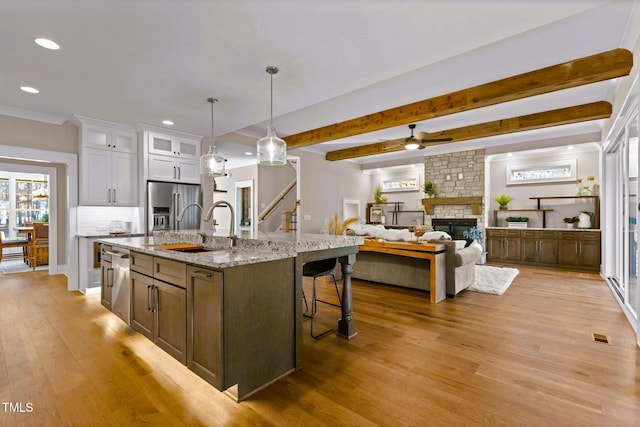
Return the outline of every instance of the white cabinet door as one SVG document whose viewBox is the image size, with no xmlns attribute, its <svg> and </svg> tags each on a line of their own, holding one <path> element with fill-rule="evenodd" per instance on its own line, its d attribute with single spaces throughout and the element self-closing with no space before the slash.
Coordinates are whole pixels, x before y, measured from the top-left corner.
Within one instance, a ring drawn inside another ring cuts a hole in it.
<svg viewBox="0 0 640 427">
<path fill-rule="evenodd" d="M 200 141 L 189 140 L 185 139 L 176 139 L 175 142 L 178 155 L 181 158 L 199 159 L 201 150 L 200 145 Z"/>
<path fill-rule="evenodd" d="M 169 156 L 173 156 L 177 155 L 177 149 L 176 144 L 174 140 L 171 136 L 148 132 L 148 154 L 157 154 Z"/>
<path fill-rule="evenodd" d="M 112 152 L 111 163 L 111 204 L 115 206 L 138 206 L 138 194 L 137 155 L 129 153 Z"/>
<path fill-rule="evenodd" d="M 171 181 L 177 181 L 177 168 L 173 157 L 149 154 L 148 157 L 148 180 Z"/>
<path fill-rule="evenodd" d="M 81 155 L 80 204 L 83 205 L 108 205 L 110 201 L 111 159 L 111 152 L 103 149 L 85 148 Z"/>
<path fill-rule="evenodd" d="M 88 125 L 82 124 L 82 140 L 81 142 L 82 146 L 86 147 L 104 149 L 109 149 L 110 143 L 110 128 L 104 126 L 92 125 Z"/>
<path fill-rule="evenodd" d="M 200 167 L 199 160 L 190 160 L 181 158 L 177 160 L 178 174 L 178 181 L 185 183 L 200 183 Z"/>
<path fill-rule="evenodd" d="M 111 148 L 116 151 L 120 152 L 133 153 L 138 153 L 138 140 L 136 132 L 117 129 L 113 129 L 111 132 Z"/>
</svg>

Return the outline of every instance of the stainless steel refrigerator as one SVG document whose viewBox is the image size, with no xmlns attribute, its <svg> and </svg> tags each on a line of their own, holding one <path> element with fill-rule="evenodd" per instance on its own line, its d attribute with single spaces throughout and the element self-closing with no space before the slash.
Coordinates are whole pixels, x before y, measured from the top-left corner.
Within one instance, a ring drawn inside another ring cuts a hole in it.
<svg viewBox="0 0 640 427">
<path fill-rule="evenodd" d="M 154 230 L 175 230 L 200 229 L 201 212 L 199 208 L 194 206 L 187 211 L 182 220 L 178 223 L 177 218 L 183 208 L 192 203 L 197 203 L 202 205 L 202 196 L 200 184 L 183 184 L 163 182 L 147 181 L 147 204 L 146 208 L 147 228 L 147 235 L 151 235 Z"/>
</svg>

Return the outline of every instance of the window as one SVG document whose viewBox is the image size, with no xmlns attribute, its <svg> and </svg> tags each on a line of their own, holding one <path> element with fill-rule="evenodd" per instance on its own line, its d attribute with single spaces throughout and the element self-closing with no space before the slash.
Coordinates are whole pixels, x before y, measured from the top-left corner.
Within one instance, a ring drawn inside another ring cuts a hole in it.
<svg viewBox="0 0 640 427">
<path fill-rule="evenodd" d="M 554 161 L 542 163 L 535 163 L 520 165 L 507 165 L 507 185 L 537 183 L 546 182 L 576 181 L 576 159 L 570 159 L 568 160 Z"/>
<path fill-rule="evenodd" d="M 10 205 L 10 180 L 7 178 L 0 178 L 0 231 L 4 233 L 4 236 L 9 236 L 9 227 Z"/>
<path fill-rule="evenodd" d="M 25 226 L 27 222 L 40 221 L 48 222 L 49 210 L 49 198 L 48 194 L 49 184 L 46 176 L 39 174 L 32 174 L 5 172 L 0 172 L 0 230 L 8 240 L 18 238 L 17 227 Z"/>
<path fill-rule="evenodd" d="M 381 188 L 383 192 L 404 191 L 417 191 L 419 188 L 419 176 L 417 175 L 415 176 L 393 178 L 395 177 L 385 178 L 381 179 Z"/>
<path fill-rule="evenodd" d="M 43 221 L 48 220 L 48 205 L 47 182 L 42 180 L 38 181 L 32 180 L 16 179 L 15 203 L 16 221 L 16 226 L 24 226 L 26 222 Z"/>
</svg>

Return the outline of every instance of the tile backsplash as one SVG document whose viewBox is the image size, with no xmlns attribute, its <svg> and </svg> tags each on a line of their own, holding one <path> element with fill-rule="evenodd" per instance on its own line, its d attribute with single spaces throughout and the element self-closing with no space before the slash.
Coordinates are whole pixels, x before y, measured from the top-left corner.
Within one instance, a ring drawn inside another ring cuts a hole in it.
<svg viewBox="0 0 640 427">
<path fill-rule="evenodd" d="M 77 210 L 77 234 L 81 235 L 102 234 L 109 231 L 110 222 L 115 220 L 132 222 L 132 233 L 144 233 L 144 209 L 136 207 L 113 207 L 91 206 L 79 206 Z"/>
</svg>

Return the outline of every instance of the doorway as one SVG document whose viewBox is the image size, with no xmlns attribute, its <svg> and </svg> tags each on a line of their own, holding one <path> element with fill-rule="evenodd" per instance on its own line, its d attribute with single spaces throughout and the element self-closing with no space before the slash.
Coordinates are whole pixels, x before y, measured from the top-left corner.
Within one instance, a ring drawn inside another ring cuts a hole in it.
<svg viewBox="0 0 640 427">
<path fill-rule="evenodd" d="M 244 181 L 239 181 L 235 183 L 235 205 L 236 209 L 235 214 L 235 229 L 237 233 L 244 232 L 252 232 L 255 222 L 253 195 L 253 180 L 246 180 Z"/>
<path fill-rule="evenodd" d="M 603 274 L 622 306 L 626 316 L 635 328 L 640 342 L 640 327 L 638 327 L 638 309 L 640 296 L 638 290 L 638 215 L 639 211 L 638 190 L 638 165 L 640 160 L 638 135 L 640 126 L 639 120 L 637 92 L 637 79 L 629 99 L 625 103 L 621 113 L 604 144 L 604 208 L 605 228 Z"/>
<path fill-rule="evenodd" d="M 24 227 L 34 221 L 49 223 L 49 245 L 52 249 L 48 251 L 48 268 L 52 274 L 56 274 L 58 267 L 58 260 L 56 248 L 58 240 L 57 231 L 57 170 L 52 167 L 28 164 L 14 163 L 0 163 L 0 171 L 3 171 L 8 179 L 7 209 L 0 214 L 3 231 L 8 238 L 16 238 L 25 233 Z M 46 194 L 44 190 L 46 186 Z"/>
</svg>

